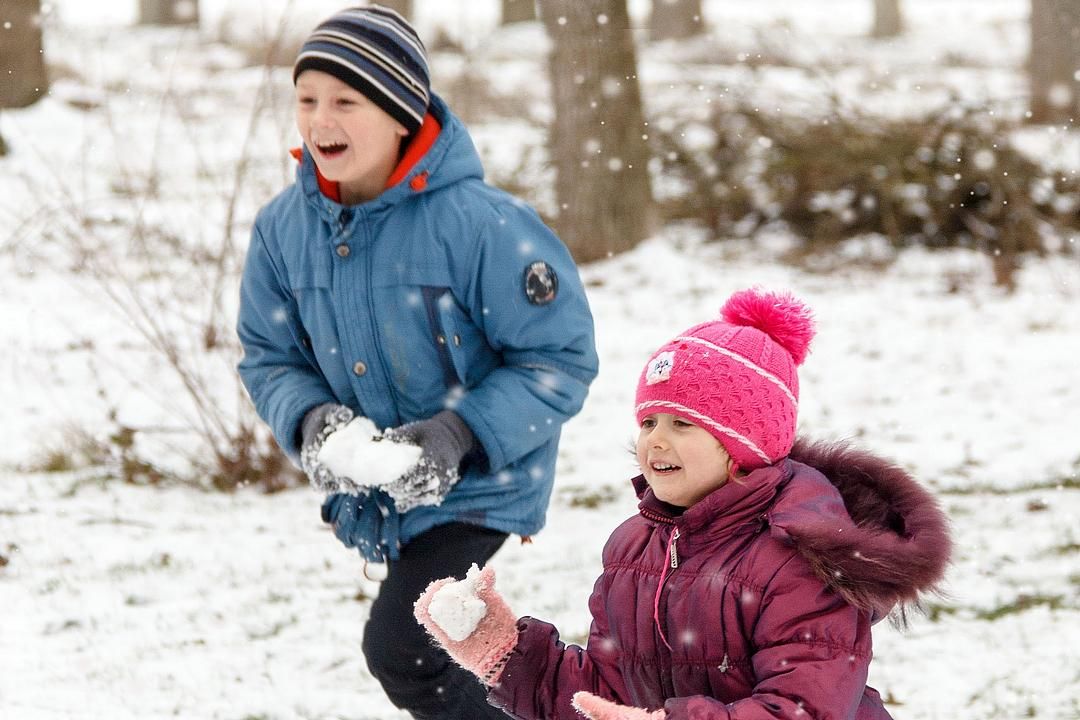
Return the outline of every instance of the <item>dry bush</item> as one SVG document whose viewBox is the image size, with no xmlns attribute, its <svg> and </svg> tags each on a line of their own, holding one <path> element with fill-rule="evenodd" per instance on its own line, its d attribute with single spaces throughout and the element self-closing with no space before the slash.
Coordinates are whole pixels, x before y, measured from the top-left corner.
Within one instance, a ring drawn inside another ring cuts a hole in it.
<svg viewBox="0 0 1080 720">
<path fill-rule="evenodd" d="M 1020 258 L 1027 253 L 1041 254 L 1053 249 L 1052 237 L 1080 229 L 1080 181 L 1046 170 L 1013 147 L 1009 135 L 1018 126 L 982 111 L 958 107 L 933 118 L 893 120 L 836 114 L 822 121 L 767 114 L 742 104 L 714 111 L 703 129 L 713 142 L 689 149 L 683 137 L 690 128 L 686 123 L 658 136 L 664 170 L 683 180 L 688 192 L 663 203 L 667 219 L 695 218 L 714 230 L 718 236 L 748 235 L 764 223 L 781 220 L 805 241 L 799 252 L 818 252 L 850 238 L 871 233 L 884 235 L 895 248 L 916 244 L 934 248 L 965 246 L 979 249 L 993 256 L 997 282 L 1011 289 Z"/>
<path fill-rule="evenodd" d="M 25 262 L 55 263 L 57 252 L 69 262 L 66 267 L 93 296 L 91 307 L 107 306 L 135 335 L 119 347 L 121 358 L 92 352 L 90 363 L 109 367 L 109 372 L 94 371 L 98 395 L 108 411 L 92 428 L 75 428 L 65 434 L 62 446 L 45 449 L 37 469 L 59 471 L 84 466 L 100 467 L 111 478 L 138 485 L 183 484 L 203 489 L 228 491 L 249 486 L 272 492 L 304 483 L 304 477 L 284 456 L 247 398 L 234 367 L 242 354 L 234 331 L 236 287 L 246 245 L 236 235 L 247 230 L 239 218 L 241 199 L 259 182 L 252 172 L 254 149 L 259 128 L 275 105 L 271 66 L 266 66 L 239 153 L 231 166 L 198 165 L 195 182 L 206 186 L 190 192 L 189 197 L 214 197 L 214 204 L 199 205 L 198 212 L 215 218 L 206 227 L 171 213 L 180 203 L 170 193 L 168 151 L 157 129 L 149 169 L 127 172 L 124 166 L 108 183 L 108 197 L 88 197 L 68 175 L 57 173 L 25 178 L 29 197 L 42 199 L 5 230 L 5 251 L 18 253 Z M 162 109 L 191 141 L 189 149 L 197 158 L 209 155 L 199 144 L 209 120 L 183 111 L 187 99 L 167 87 L 162 94 Z M 116 408 L 132 394 L 157 407 L 167 426 L 120 416 Z M 108 99 L 100 107 L 86 110 L 102 114 L 117 147 L 126 141 L 113 125 Z"/>
</svg>

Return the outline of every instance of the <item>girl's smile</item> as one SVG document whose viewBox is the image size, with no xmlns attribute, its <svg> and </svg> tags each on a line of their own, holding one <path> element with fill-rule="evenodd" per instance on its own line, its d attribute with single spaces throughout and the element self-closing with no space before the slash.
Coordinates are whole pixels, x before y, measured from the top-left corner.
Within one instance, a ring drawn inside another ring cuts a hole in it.
<svg viewBox="0 0 1080 720">
<path fill-rule="evenodd" d="M 728 478 L 729 456 L 717 439 L 706 430 L 679 416 L 666 413 L 654 413 L 643 418 L 636 446 L 637 460 L 644 476 L 658 499 L 676 506 L 689 507 L 725 483 Z"/>
</svg>

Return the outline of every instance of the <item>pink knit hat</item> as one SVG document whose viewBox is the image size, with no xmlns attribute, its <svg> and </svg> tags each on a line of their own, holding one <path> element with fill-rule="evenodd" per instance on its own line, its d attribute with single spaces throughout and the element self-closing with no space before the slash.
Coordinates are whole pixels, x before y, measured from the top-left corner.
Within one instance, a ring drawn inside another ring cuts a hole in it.
<svg viewBox="0 0 1080 720">
<path fill-rule="evenodd" d="M 796 367 L 804 361 L 815 331 L 811 310 L 791 293 L 776 293 L 753 288 L 734 293 L 722 307 L 719 319 L 694 326 L 664 345 L 650 358 L 639 380 L 636 396 L 636 416 L 639 423 L 650 413 L 668 413 L 683 417 L 713 434 L 740 468 L 750 470 L 775 463 L 789 454 L 795 437 L 799 389 Z"/>
</svg>

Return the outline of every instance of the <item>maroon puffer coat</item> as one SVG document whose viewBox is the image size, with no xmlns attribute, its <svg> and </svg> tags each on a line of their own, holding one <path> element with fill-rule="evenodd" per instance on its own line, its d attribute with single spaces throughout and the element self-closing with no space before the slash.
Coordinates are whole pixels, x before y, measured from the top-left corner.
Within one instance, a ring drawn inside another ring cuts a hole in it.
<svg viewBox="0 0 1080 720">
<path fill-rule="evenodd" d="M 871 623 L 935 587 L 947 564 L 950 545 L 946 521 L 933 498 L 901 469 L 870 454 L 839 445 L 810 445 L 799 441 L 786 461 L 753 472 L 740 481 L 727 483 L 683 513 L 657 500 L 639 477 L 640 513 L 615 530 L 603 552 L 603 570 L 589 602 L 593 620 L 587 648 L 562 644 L 554 627 L 531 618 L 520 619 L 518 645 L 488 699 L 518 719 L 581 720 L 570 704 L 572 694 L 584 689 L 626 705 L 650 709 L 665 708 L 668 720 L 700 720 L 784 718 L 879 720 L 889 718 L 876 691 L 865 685 L 871 654 Z"/>
</svg>

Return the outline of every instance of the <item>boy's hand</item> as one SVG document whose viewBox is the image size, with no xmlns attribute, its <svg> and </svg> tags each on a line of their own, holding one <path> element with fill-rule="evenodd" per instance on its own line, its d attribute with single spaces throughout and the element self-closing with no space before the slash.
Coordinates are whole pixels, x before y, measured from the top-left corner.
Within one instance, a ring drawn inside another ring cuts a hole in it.
<svg viewBox="0 0 1080 720">
<path fill-rule="evenodd" d="M 475 675 L 487 686 L 495 684 L 517 641 L 516 619 L 503 599 L 494 588 L 494 571 L 490 565 L 480 571 L 474 563 L 464 580 L 457 581 L 453 578 L 446 578 L 432 582 L 414 605 L 414 614 L 419 622 L 459 665 Z"/>
<path fill-rule="evenodd" d="M 617 704 L 587 692 L 581 691 L 573 695 L 572 702 L 576 710 L 585 718 L 589 720 L 663 720 L 666 714 L 664 710 L 649 711 L 644 709 Z"/>
<path fill-rule="evenodd" d="M 313 487 L 321 491 L 330 493 L 342 491 L 353 492 L 360 490 L 350 479 L 337 476 L 319 460 L 318 455 L 327 438 L 335 431 L 344 427 L 354 418 L 354 413 L 349 407 L 332 403 L 325 403 L 314 408 L 307 412 L 301 426 L 301 466 Z"/>
<path fill-rule="evenodd" d="M 473 433 L 457 414 L 445 409 L 429 419 L 411 423 L 386 431 L 384 437 L 388 440 L 418 445 L 422 451 L 419 461 L 397 480 L 384 486 L 384 490 L 392 497 L 399 512 L 405 512 L 419 505 L 439 505 L 448 492 L 459 479 L 459 467 L 465 455 L 473 448 L 475 441 Z"/>
</svg>

